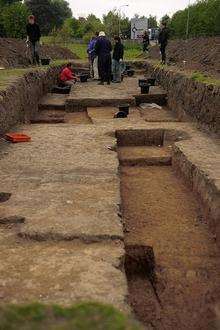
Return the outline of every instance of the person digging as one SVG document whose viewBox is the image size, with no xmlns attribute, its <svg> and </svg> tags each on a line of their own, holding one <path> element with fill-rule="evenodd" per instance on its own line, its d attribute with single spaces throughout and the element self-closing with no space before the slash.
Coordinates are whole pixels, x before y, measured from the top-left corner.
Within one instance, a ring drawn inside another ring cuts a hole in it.
<svg viewBox="0 0 220 330">
<path fill-rule="evenodd" d="M 65 68 L 61 71 L 60 76 L 60 81 L 63 86 L 71 86 L 75 85 L 75 84 L 78 80 L 78 78 L 73 71 L 72 67 L 72 63 L 68 63 Z"/>
</svg>

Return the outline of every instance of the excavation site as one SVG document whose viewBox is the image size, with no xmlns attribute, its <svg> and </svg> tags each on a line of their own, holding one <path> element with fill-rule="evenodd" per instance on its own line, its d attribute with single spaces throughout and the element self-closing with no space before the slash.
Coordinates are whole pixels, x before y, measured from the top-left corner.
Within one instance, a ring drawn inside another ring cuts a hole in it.
<svg viewBox="0 0 220 330">
<path fill-rule="evenodd" d="M 220 325 L 220 263 L 219 259 L 220 237 L 220 195 L 219 110 L 220 88 L 193 81 L 167 68 L 155 67 L 149 62 L 140 60 L 127 62 L 131 74 L 125 75 L 122 84 L 100 85 L 89 77 L 88 64 L 80 60 L 72 60 L 74 69 L 80 75 L 88 76 L 67 90 L 57 86 L 57 77 L 63 64 L 27 72 L 9 83 L 5 88 L 0 90 L 0 211 L 0 306 L 30 304 L 34 302 L 49 305 L 71 306 L 75 303 L 90 302 L 111 305 L 129 317 L 136 325 L 116 329 L 182 330 L 218 330 Z M 99 329 L 111 329 L 104 326 Z"/>
</svg>

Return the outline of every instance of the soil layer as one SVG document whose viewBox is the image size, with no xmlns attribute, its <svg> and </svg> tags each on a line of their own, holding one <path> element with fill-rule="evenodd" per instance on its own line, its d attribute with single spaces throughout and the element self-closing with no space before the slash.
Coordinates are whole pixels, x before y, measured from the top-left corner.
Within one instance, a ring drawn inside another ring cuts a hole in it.
<svg viewBox="0 0 220 330">
<path fill-rule="evenodd" d="M 139 276 L 128 272 L 129 301 L 140 321 L 157 329 L 215 329 L 215 316 L 214 311 L 215 305 L 220 296 L 219 285 L 220 271 L 216 244 L 201 213 L 201 206 L 194 196 L 181 180 L 175 176 L 170 167 L 149 166 L 151 167 L 121 167 L 121 191 L 123 207 L 123 217 L 125 224 L 125 242 L 127 246 L 134 245 L 142 245 L 153 247 L 156 266 L 156 279 L 154 287 L 147 277 Z"/>
</svg>

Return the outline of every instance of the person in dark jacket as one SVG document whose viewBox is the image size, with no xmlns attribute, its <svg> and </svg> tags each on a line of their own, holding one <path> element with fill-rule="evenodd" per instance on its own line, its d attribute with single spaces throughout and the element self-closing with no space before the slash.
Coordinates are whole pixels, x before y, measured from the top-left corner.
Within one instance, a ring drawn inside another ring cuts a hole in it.
<svg viewBox="0 0 220 330">
<path fill-rule="evenodd" d="M 111 80 L 111 67 L 112 63 L 111 56 L 112 47 L 111 43 L 106 37 L 104 31 L 100 32 L 100 33 L 95 45 L 95 53 L 98 57 L 98 68 L 100 80 L 101 80 L 99 84 L 104 86 L 104 82 L 107 82 L 107 84 L 110 84 Z"/>
<path fill-rule="evenodd" d="M 121 81 L 121 66 L 123 61 L 124 53 L 124 47 L 122 43 L 121 42 L 121 38 L 118 36 L 114 37 L 115 43 L 113 54 L 112 64 L 113 82 L 116 83 L 120 83 Z"/>
<path fill-rule="evenodd" d="M 147 31 L 145 31 L 143 35 L 143 52 L 148 52 L 148 48 L 150 43 L 149 35 Z"/>
<path fill-rule="evenodd" d="M 40 29 L 38 25 L 35 21 L 35 17 L 32 15 L 28 17 L 28 23 L 26 27 L 27 35 L 27 41 L 30 47 L 31 51 L 32 58 L 33 64 L 40 64 L 39 53 L 39 45 L 41 34 Z"/>
<path fill-rule="evenodd" d="M 169 31 L 167 27 L 165 21 L 163 24 L 162 22 L 162 27 L 159 34 L 158 40 L 159 46 L 160 44 L 160 48 L 162 59 L 162 64 L 165 64 L 166 62 L 166 48 L 168 43 L 169 35 Z"/>
</svg>

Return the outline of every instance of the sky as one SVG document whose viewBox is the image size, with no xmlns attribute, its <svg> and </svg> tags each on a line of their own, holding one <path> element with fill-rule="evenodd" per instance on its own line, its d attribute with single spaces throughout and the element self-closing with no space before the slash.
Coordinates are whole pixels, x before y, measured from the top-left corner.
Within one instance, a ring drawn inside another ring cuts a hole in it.
<svg viewBox="0 0 220 330">
<path fill-rule="evenodd" d="M 73 12 L 73 16 L 77 17 L 80 16 L 86 16 L 91 13 L 93 13 L 97 16 L 101 18 L 101 16 L 114 8 L 118 8 L 124 5 L 129 5 L 129 7 L 124 7 L 120 10 L 129 17 L 132 18 L 136 13 L 140 15 L 148 16 L 149 14 L 156 15 L 159 20 L 165 14 L 171 15 L 178 10 L 185 8 L 189 2 L 189 1 L 194 4 L 195 0 L 69 0 L 70 6 Z"/>
</svg>

